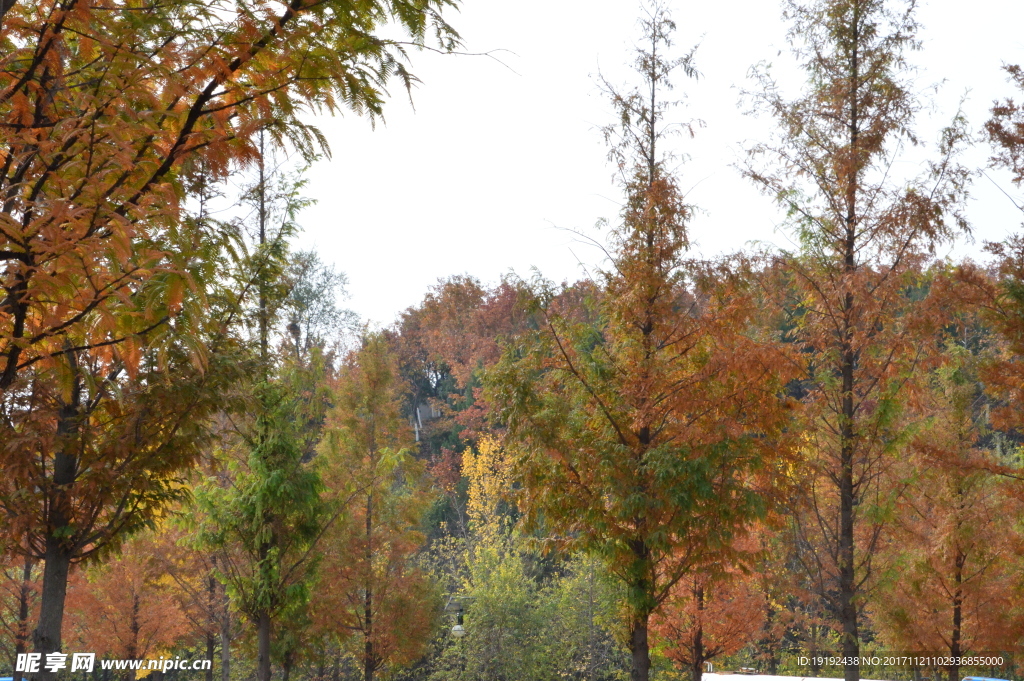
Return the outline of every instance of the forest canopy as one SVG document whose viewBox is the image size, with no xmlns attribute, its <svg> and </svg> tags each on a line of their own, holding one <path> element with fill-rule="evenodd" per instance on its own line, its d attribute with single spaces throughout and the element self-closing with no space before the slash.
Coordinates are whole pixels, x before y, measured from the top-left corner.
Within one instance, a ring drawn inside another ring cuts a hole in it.
<svg viewBox="0 0 1024 681">
<path fill-rule="evenodd" d="M 737 173 L 777 205 L 790 246 L 750 248 L 713 257 L 698 253 L 684 147 L 705 125 L 688 115 L 686 93 L 703 78 L 700 47 L 678 44 L 682 9 L 657 0 L 641 5 L 630 80 L 597 79 L 615 115 L 601 131 L 623 200 L 616 217 L 584 235 L 606 258 L 575 282 L 509 275 L 492 284 L 461 273 L 442 278 L 389 326 L 372 325 L 343 307 L 349 281 L 327 254 L 298 247 L 315 161 L 332 153 L 312 114 L 346 112 L 381 122 L 392 88 L 411 90 L 418 53 L 460 51 L 455 0 L 156 2 L 0 2 L 0 416 L 0 674 L 47 681 L 65 675 L 234 681 L 691 679 L 718 672 L 900 681 L 977 676 L 1016 680 L 1024 660 L 1024 232 L 985 246 L 985 260 L 937 256 L 972 229 L 965 212 L 973 181 L 986 169 L 1005 170 L 1018 190 L 1024 179 L 1024 77 L 1020 66 L 1006 65 L 1007 88 L 982 122 L 953 111 L 933 141 L 917 130 L 926 97 L 915 83 L 911 54 L 923 50 L 914 0 L 786 0 L 782 14 L 803 86 L 781 89 L 767 62 L 754 66 L 746 99 L 771 132 L 748 145 Z M 966 152 L 987 148 L 987 167 L 969 167 Z"/>
</svg>

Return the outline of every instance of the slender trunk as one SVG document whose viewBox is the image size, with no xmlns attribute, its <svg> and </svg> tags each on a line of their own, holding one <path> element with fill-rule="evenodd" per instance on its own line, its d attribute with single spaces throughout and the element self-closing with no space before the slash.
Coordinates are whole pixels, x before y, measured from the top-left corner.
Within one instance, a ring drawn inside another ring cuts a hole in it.
<svg viewBox="0 0 1024 681">
<path fill-rule="evenodd" d="M 213 681 L 214 674 L 212 666 L 212 661 L 215 655 L 216 637 L 212 630 L 207 632 L 206 637 L 206 658 L 204 659 L 211 661 L 209 668 L 205 670 L 204 681 Z"/>
<path fill-rule="evenodd" d="M 129 624 L 129 633 L 130 637 L 127 643 L 126 657 L 130 659 L 137 659 L 140 655 L 139 643 L 140 623 L 140 600 L 137 593 L 133 593 Z M 123 677 L 124 681 L 133 681 L 136 675 L 134 670 L 127 670 Z M 159 673 L 153 675 L 155 679 L 159 679 Z"/>
<path fill-rule="evenodd" d="M 859 64 L 860 14 L 858 6 L 854 3 L 852 19 L 850 75 L 849 164 L 849 178 L 846 190 L 846 208 L 844 256 L 844 270 L 847 289 L 843 301 L 843 322 L 840 365 L 842 383 L 839 486 L 840 508 L 838 547 L 839 573 L 839 615 L 842 633 L 842 652 L 845 659 L 844 670 L 845 681 L 860 681 L 859 660 L 858 593 L 855 570 L 855 505 L 854 462 L 856 450 L 854 387 L 858 356 L 854 346 L 856 301 L 852 292 L 853 276 L 856 271 L 856 237 L 858 225 L 857 201 L 859 193 L 859 89 L 860 85 Z"/>
<path fill-rule="evenodd" d="M 696 602 L 697 612 L 696 623 L 693 635 L 692 666 L 691 673 L 692 681 L 701 681 L 705 654 L 704 647 L 702 621 L 703 623 L 704 597 L 704 592 L 703 587 L 697 584 L 694 590 L 694 597 Z"/>
<path fill-rule="evenodd" d="M 216 636 L 215 629 L 217 622 L 216 607 L 217 609 L 216 587 L 217 583 L 212 568 L 207 579 L 207 611 L 208 613 L 206 631 L 206 659 L 211 661 L 210 666 L 205 672 L 204 681 L 213 681 L 214 673 L 212 666 L 212 661 L 214 657 L 216 644 Z M 212 566 L 216 565 L 215 558 L 212 558 Z"/>
<path fill-rule="evenodd" d="M 821 667 L 818 661 L 819 654 L 818 637 L 818 625 L 814 623 L 809 624 L 810 634 L 809 650 L 811 677 L 820 677 Z"/>
<path fill-rule="evenodd" d="M 588 579 L 587 583 L 588 587 L 587 616 L 588 620 L 588 636 L 586 670 L 586 678 L 591 679 L 595 676 L 595 672 L 598 664 L 597 657 L 597 638 L 598 634 L 597 630 L 596 613 L 596 600 L 594 591 L 595 585 L 595 572 L 593 559 L 589 560 Z"/>
<path fill-rule="evenodd" d="M 364 681 L 373 681 L 373 676 L 376 664 L 373 635 L 373 577 L 372 566 L 373 550 L 372 543 L 373 493 L 367 495 L 367 502 L 365 523 L 366 541 L 366 550 L 364 558 L 366 562 L 366 578 L 364 602 Z"/>
<path fill-rule="evenodd" d="M 44 655 L 61 650 L 61 634 L 68 578 L 75 548 L 68 540 L 67 534 L 72 520 L 70 490 L 77 476 L 78 460 L 75 454 L 81 407 L 81 382 L 77 374 L 77 357 L 70 351 L 66 356 L 74 376 L 70 400 L 62 405 L 58 413 L 57 432 L 59 449 L 53 457 L 52 483 L 46 522 L 44 570 L 39 619 L 33 637 L 34 651 Z M 47 681 L 55 677 L 55 672 L 49 672 L 42 665 L 32 678 L 38 681 Z"/>
<path fill-rule="evenodd" d="M 15 651 L 15 657 L 27 652 L 29 635 L 29 628 L 30 604 L 32 588 L 31 581 L 34 562 L 30 555 L 25 555 L 24 560 L 23 574 L 19 592 L 19 604 Z M 21 671 L 13 671 L 13 681 L 22 681 L 23 675 Z"/>
<path fill-rule="evenodd" d="M 960 667 L 955 661 L 963 654 L 962 645 L 962 615 L 963 595 L 962 591 L 963 573 L 966 557 L 963 552 L 958 550 L 955 560 L 955 588 L 953 601 L 952 624 L 952 632 L 950 646 L 950 657 L 954 662 L 948 668 L 948 681 L 960 681 L 959 673 Z"/>
<path fill-rule="evenodd" d="M 261 361 L 264 367 L 264 378 L 266 378 L 268 355 L 269 350 L 268 343 L 269 325 L 266 276 L 264 271 L 258 279 L 258 300 L 260 355 Z M 259 135 L 259 154 L 258 169 L 259 173 L 258 202 L 259 246 L 264 250 L 266 243 L 266 224 L 267 220 L 264 148 L 264 132 L 261 128 Z M 261 266 L 265 271 L 267 255 L 265 251 L 261 250 Z"/>
<path fill-rule="evenodd" d="M 294 655 L 292 651 L 288 651 L 284 656 L 282 670 L 283 674 L 282 677 L 282 681 L 289 681 L 290 677 L 290 673 L 293 666 Z"/>
<path fill-rule="evenodd" d="M 220 623 L 221 665 L 221 681 L 230 681 L 230 666 L 231 621 L 228 600 L 225 595 L 222 600 L 223 609 L 221 614 Z"/>
<path fill-rule="evenodd" d="M 130 614 L 130 637 L 127 648 L 127 657 L 134 659 L 139 657 L 139 636 L 141 628 L 140 623 L 140 599 L 137 593 L 133 593 L 132 598 L 132 606 Z"/>
<path fill-rule="evenodd" d="M 842 633 L 842 653 L 847 662 L 844 666 L 845 681 L 858 681 L 860 675 L 857 661 L 859 657 L 859 642 L 857 596 L 857 588 L 855 570 L 854 533 L 854 508 L 855 504 L 853 478 L 853 464 L 854 450 L 851 425 L 847 422 L 843 427 L 844 441 L 841 454 L 840 489 L 839 577 L 840 620 Z M 845 413 L 847 404 L 851 405 L 850 411 L 852 412 L 852 395 L 847 391 L 843 399 Z M 852 377 L 852 364 L 844 364 L 844 384 L 848 375 Z"/>
</svg>

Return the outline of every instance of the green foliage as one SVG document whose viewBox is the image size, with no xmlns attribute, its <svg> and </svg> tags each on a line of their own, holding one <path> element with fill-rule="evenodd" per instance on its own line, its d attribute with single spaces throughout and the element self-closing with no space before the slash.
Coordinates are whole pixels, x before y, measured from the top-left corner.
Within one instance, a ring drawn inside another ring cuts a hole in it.
<svg viewBox="0 0 1024 681">
<path fill-rule="evenodd" d="M 236 607 L 252 618 L 263 609 L 275 615 L 306 602 L 314 563 L 310 550 L 322 530 L 325 508 L 320 497 L 322 486 L 319 474 L 312 465 L 304 462 L 303 434 L 299 430 L 303 422 L 294 397 L 274 384 L 257 385 L 256 405 L 261 412 L 244 443 L 250 448 L 247 456 L 230 459 L 226 467 L 232 483 L 225 488 L 217 477 L 212 477 L 195 489 L 196 503 L 202 514 L 196 541 L 212 550 L 225 551 L 231 558 L 231 566 L 219 574 L 229 588 Z"/>
<path fill-rule="evenodd" d="M 628 678 L 628 653 L 624 644 L 626 634 L 620 620 L 624 593 L 620 582 L 608 574 L 600 560 L 582 557 L 563 562 L 555 574 L 543 579 L 536 568 L 541 557 L 531 548 L 532 542 L 510 527 L 499 534 L 473 534 L 468 541 L 453 540 L 435 547 L 437 566 L 460 565 L 454 588 L 467 605 L 463 623 L 468 635 L 456 640 L 450 632 L 451 620 L 436 643 L 436 651 L 426 665 L 430 681 L 499 681 L 508 680 L 541 681 L 553 678 L 611 681 Z"/>
</svg>

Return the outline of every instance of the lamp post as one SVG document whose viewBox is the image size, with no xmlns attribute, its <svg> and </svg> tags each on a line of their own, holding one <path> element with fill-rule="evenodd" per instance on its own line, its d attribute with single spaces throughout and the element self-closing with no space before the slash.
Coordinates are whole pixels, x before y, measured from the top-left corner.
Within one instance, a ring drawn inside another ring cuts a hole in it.
<svg viewBox="0 0 1024 681">
<path fill-rule="evenodd" d="M 455 615 L 456 620 L 456 624 L 452 627 L 451 632 L 456 639 L 460 639 L 466 636 L 467 632 L 464 627 L 464 617 L 465 605 L 472 601 L 474 597 L 458 596 L 453 596 L 449 598 L 444 611 Z"/>
</svg>

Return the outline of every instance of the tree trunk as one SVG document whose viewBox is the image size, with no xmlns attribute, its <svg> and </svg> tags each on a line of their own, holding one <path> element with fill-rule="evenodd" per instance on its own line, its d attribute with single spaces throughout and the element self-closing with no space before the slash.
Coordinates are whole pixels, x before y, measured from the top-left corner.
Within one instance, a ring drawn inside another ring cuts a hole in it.
<svg viewBox="0 0 1024 681">
<path fill-rule="evenodd" d="M 282 681 L 289 681 L 290 677 L 290 673 L 293 666 L 293 651 L 288 651 L 284 656 L 282 668 L 283 673 L 282 677 Z"/>
<path fill-rule="evenodd" d="M 950 656 L 954 663 L 948 667 L 948 681 L 959 681 L 959 674 L 960 666 L 955 662 L 962 654 L 962 613 L 963 595 L 962 591 L 963 569 L 966 562 L 966 557 L 963 552 L 958 550 L 955 560 L 955 581 L 956 587 L 953 600 L 952 625 L 952 631 L 950 647 Z"/>
<path fill-rule="evenodd" d="M 810 627 L 811 638 L 809 654 L 811 662 L 810 665 L 812 678 L 820 676 L 821 666 L 818 661 L 819 648 L 818 647 L 818 625 L 811 622 Z"/>
<path fill-rule="evenodd" d="M 134 593 L 132 599 L 132 605 L 130 623 L 130 638 L 128 642 L 126 653 L 127 658 L 132 659 L 136 659 L 140 657 L 139 636 L 141 628 L 139 616 L 140 614 L 140 600 L 138 594 Z M 133 681 L 137 673 L 133 670 L 126 670 L 124 677 L 124 681 Z M 153 678 L 158 680 L 160 676 L 158 672 Z"/>
<path fill-rule="evenodd" d="M 704 606 L 704 589 L 697 583 L 694 590 L 694 596 L 696 603 L 698 613 L 692 641 L 692 660 L 691 675 L 692 681 L 702 681 L 703 665 L 705 661 L 705 655 L 703 637 L 702 621 Z"/>
<path fill-rule="evenodd" d="M 204 677 L 204 681 L 213 681 L 214 677 L 214 672 L 212 666 L 212 661 L 215 654 L 216 640 L 215 627 L 217 623 L 216 605 L 217 607 L 216 588 L 217 583 L 212 569 L 208 575 L 207 590 L 207 610 L 208 614 L 206 632 L 206 659 L 210 661 L 210 666 L 205 672 Z M 212 565 L 216 565 L 215 558 Z"/>
<path fill-rule="evenodd" d="M 44 568 L 39 620 L 33 636 L 34 651 L 44 655 L 61 650 L 61 634 L 68 578 L 75 549 L 69 543 L 66 535 L 71 522 L 70 489 L 77 476 L 77 457 L 73 454 L 75 437 L 78 432 L 81 400 L 81 382 L 75 373 L 70 401 L 61 405 L 58 416 L 57 431 L 59 451 L 54 454 L 52 476 L 52 490 L 46 519 Z M 36 681 L 48 681 L 56 676 L 40 665 L 40 671 L 32 675 Z M 71 353 L 67 355 L 71 371 L 77 372 L 77 358 Z"/>
<path fill-rule="evenodd" d="M 257 674 L 257 681 L 270 681 L 271 677 L 271 621 L 269 613 L 266 608 L 261 608 L 258 613 L 257 623 L 258 627 L 258 651 Z"/>
<path fill-rule="evenodd" d="M 842 654 L 845 659 L 844 670 L 845 681 L 859 681 L 859 642 L 856 575 L 855 570 L 855 528 L 854 455 L 855 451 L 852 421 L 855 416 L 852 390 L 855 361 L 852 350 L 846 349 L 842 369 L 844 388 L 842 401 L 843 417 L 839 479 L 840 509 L 838 546 L 839 598 L 839 614 L 842 637 Z"/>
<path fill-rule="evenodd" d="M 29 633 L 30 601 L 32 570 L 34 566 L 33 559 L 27 554 L 24 559 L 23 575 L 19 593 L 19 601 L 18 620 L 15 645 L 15 657 L 27 652 Z M 23 675 L 21 671 L 13 671 L 13 681 L 22 681 Z"/>
<path fill-rule="evenodd" d="M 71 562 L 71 552 L 67 550 L 62 540 L 51 531 L 46 538 L 46 548 L 39 620 L 33 635 L 33 643 L 35 652 L 44 654 L 43 661 L 46 654 L 59 651 L 61 647 L 61 633 L 66 595 L 66 591 Z M 34 674 L 33 679 L 40 681 L 47 681 L 56 675 L 40 665 L 40 671 Z"/>
<path fill-rule="evenodd" d="M 762 647 L 767 653 L 768 674 L 773 676 L 778 674 L 778 657 L 776 653 L 776 641 L 773 636 L 772 630 L 775 620 L 776 612 L 766 589 L 765 596 L 765 623 L 763 629 L 765 635 L 762 641 Z"/>
<path fill-rule="evenodd" d="M 630 649 L 632 663 L 630 681 L 649 681 L 650 669 L 650 663 L 648 633 L 648 627 L 649 613 L 643 612 L 635 615 L 631 624 L 630 639 Z"/>
<path fill-rule="evenodd" d="M 839 475 L 840 511 L 838 544 L 839 578 L 839 604 L 845 681 L 859 681 L 859 642 L 856 577 L 855 572 L 855 516 L 854 461 L 856 445 L 854 390 L 858 356 L 854 346 L 856 301 L 852 291 L 847 287 L 843 303 L 843 326 L 841 342 L 841 361 L 842 394 L 840 432 L 840 468 Z M 857 3 L 853 3 L 850 64 L 849 161 L 852 165 L 846 190 L 846 208 L 844 256 L 844 271 L 849 282 L 856 270 L 859 184 L 858 162 L 860 113 L 857 89 L 860 85 L 859 59 L 860 13 Z"/>
<path fill-rule="evenodd" d="M 373 681 L 373 676 L 377 661 L 375 655 L 373 636 L 373 572 L 372 568 L 373 562 L 373 552 L 372 541 L 373 527 L 372 523 L 373 515 L 373 497 L 372 493 L 367 496 L 366 516 L 365 520 L 366 548 L 365 556 L 366 564 L 366 580 L 364 600 L 364 681 Z M 375 446 L 371 448 L 371 455 L 376 453 Z"/>
<path fill-rule="evenodd" d="M 210 665 L 208 669 L 205 670 L 204 681 L 213 681 L 214 674 L 212 666 L 212 661 L 215 654 L 216 638 L 213 631 L 208 631 L 206 635 L 206 660 L 210 660 Z"/>
<path fill-rule="evenodd" d="M 221 666 L 221 681 L 230 681 L 230 666 L 231 620 L 228 600 L 226 594 L 222 594 L 222 605 L 223 607 L 220 619 Z"/>
</svg>

